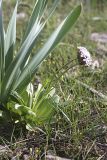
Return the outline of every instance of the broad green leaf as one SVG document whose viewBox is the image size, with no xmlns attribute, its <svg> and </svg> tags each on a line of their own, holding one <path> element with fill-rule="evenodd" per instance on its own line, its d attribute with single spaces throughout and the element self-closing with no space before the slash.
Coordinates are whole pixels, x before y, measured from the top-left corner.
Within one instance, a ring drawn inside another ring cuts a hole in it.
<svg viewBox="0 0 107 160">
<path fill-rule="evenodd" d="M 32 76 L 34 75 L 36 70 L 39 65 L 47 56 L 56 46 L 65 35 L 70 29 L 77 20 L 78 16 L 79 17 L 81 10 L 81 5 L 80 5 L 76 7 L 64 20 L 57 28 L 49 38 L 47 42 L 45 44 L 42 49 L 40 49 L 38 53 L 35 55 L 34 56 L 32 59 L 25 68 L 21 74 L 21 76 L 19 77 L 17 85 L 16 84 L 15 89 L 17 89 L 17 91 L 22 91 L 29 82 L 30 81 Z"/>
<path fill-rule="evenodd" d="M 7 69 L 9 65 L 9 63 L 10 65 L 13 59 L 13 50 L 16 40 L 16 19 L 17 11 L 18 1 L 17 1 L 14 11 L 11 18 L 8 26 L 6 35 L 5 36 L 5 46 L 4 50 L 6 58 L 5 66 L 5 70 L 7 70 Z"/>
<path fill-rule="evenodd" d="M 43 123 L 46 121 L 49 121 L 52 117 L 52 116 L 55 112 L 55 107 L 54 109 L 55 105 L 56 104 L 54 104 L 52 99 L 50 98 L 46 99 L 45 99 L 41 102 L 36 111 L 36 118 L 38 122 Z"/>
</svg>

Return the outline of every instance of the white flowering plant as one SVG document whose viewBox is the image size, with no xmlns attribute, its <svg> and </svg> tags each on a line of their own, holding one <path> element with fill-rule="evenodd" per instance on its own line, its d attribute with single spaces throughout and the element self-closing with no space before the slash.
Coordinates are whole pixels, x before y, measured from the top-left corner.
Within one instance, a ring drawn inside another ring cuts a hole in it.
<svg viewBox="0 0 107 160">
<path fill-rule="evenodd" d="M 92 65 L 92 58 L 89 52 L 85 47 L 80 46 L 76 48 L 78 49 L 78 60 L 81 65 L 90 66 Z"/>
</svg>

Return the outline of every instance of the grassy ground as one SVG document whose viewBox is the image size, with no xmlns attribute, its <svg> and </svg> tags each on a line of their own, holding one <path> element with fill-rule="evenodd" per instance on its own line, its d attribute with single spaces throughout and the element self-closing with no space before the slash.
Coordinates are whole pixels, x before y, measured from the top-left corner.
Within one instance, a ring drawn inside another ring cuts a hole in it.
<svg viewBox="0 0 107 160">
<path fill-rule="evenodd" d="M 107 71 L 106 52 L 101 50 L 99 54 L 98 49 L 97 42 L 93 42 L 88 38 L 92 32 L 107 32 L 107 23 L 106 18 L 107 12 L 105 6 L 102 12 L 95 8 L 88 11 L 84 6 L 81 16 L 73 29 L 64 39 L 44 62 L 38 70 L 37 75 L 35 75 L 36 78 L 40 77 L 39 78 L 42 83 L 46 83 L 52 76 L 57 77 L 57 70 L 61 68 L 63 69 L 59 72 L 64 73 L 59 79 L 55 79 L 53 84 L 61 98 L 60 106 L 59 107 L 61 111 L 58 111 L 55 116 L 52 123 L 48 126 L 40 127 L 45 132 L 41 132 L 38 128 L 35 132 L 25 133 L 20 131 L 20 136 L 16 136 L 14 131 L 17 126 L 11 130 L 14 132 L 10 133 L 11 137 L 7 142 L 2 136 L 4 133 L 5 129 L 3 130 L 3 134 L 1 134 L 1 142 L 9 146 L 9 151 L 4 156 L 5 158 L 14 156 L 19 155 L 20 159 L 25 159 L 21 155 L 30 155 L 30 159 L 42 159 L 47 152 L 51 152 L 61 157 L 65 157 L 70 159 L 81 160 L 92 160 L 107 159 L 107 99 L 100 94 L 100 91 L 103 95 L 107 95 Z M 69 11 L 75 6 L 77 2 L 71 0 L 60 4 L 51 20 L 47 24 L 43 33 L 41 36 L 41 44 L 45 41 L 48 36 L 52 31 Z M 83 46 L 87 48 L 90 52 L 94 58 L 98 59 L 105 64 L 94 70 L 78 65 L 77 58 L 77 46 Z M 23 6 L 19 7 L 19 12 L 23 10 L 28 16 L 34 2 L 29 0 L 25 1 L 23 0 Z M 18 24 L 17 40 L 20 42 L 22 33 L 24 29 L 24 25 L 28 18 L 20 20 Z M 15 4 L 13 0 L 10 5 L 5 2 L 4 8 L 5 20 L 7 23 L 8 19 L 6 16 L 11 11 L 11 7 Z M 101 16 L 104 20 L 95 21 L 91 20 L 95 16 Z M 6 5 L 8 9 L 5 10 Z M 69 64 L 65 66 L 68 62 Z M 85 84 L 89 86 L 83 85 Z"/>
</svg>

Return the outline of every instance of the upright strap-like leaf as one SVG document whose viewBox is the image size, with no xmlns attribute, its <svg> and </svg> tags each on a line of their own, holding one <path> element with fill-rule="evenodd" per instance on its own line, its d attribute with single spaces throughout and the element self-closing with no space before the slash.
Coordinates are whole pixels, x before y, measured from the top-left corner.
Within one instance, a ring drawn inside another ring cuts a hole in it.
<svg viewBox="0 0 107 160">
<path fill-rule="evenodd" d="M 5 38 L 5 50 L 4 48 L 6 59 L 5 66 L 5 70 L 7 70 L 7 69 L 11 63 L 13 59 L 13 53 L 14 45 L 16 41 L 16 19 L 17 11 L 18 1 L 17 1 L 14 11 L 11 18 L 8 26 L 7 31 Z"/>
<path fill-rule="evenodd" d="M 30 47 L 31 47 L 33 43 L 36 39 L 42 28 L 41 24 L 40 26 L 35 32 L 35 28 L 33 28 L 30 34 L 24 42 L 16 56 L 11 64 L 8 68 L 5 74 L 5 76 L 3 80 L 2 87 L 2 100 L 5 101 L 9 95 L 13 88 L 12 87 L 18 77 L 17 77 L 21 71 L 20 68 L 23 63 L 28 56 L 29 56 L 30 52 L 29 53 Z"/>
<path fill-rule="evenodd" d="M 28 34 L 26 38 L 27 40 L 28 38 L 31 42 L 32 40 L 31 36 L 29 39 L 29 36 L 31 32 L 32 32 L 34 36 L 35 31 L 38 30 L 38 33 L 42 30 L 49 19 L 52 15 L 58 4 L 60 0 L 59 1 L 55 0 L 53 4 L 52 5 L 51 9 L 49 10 L 49 14 L 47 18 L 46 18 L 44 23 L 42 25 L 41 22 L 41 17 L 43 16 L 44 12 L 45 9 L 47 4 L 47 0 L 42 0 L 44 1 L 38 1 L 38 2 L 35 6 L 31 17 L 30 19 L 26 33 Z M 25 65 L 26 62 L 28 58 L 28 57 L 27 53 L 23 61 L 20 69 L 22 70 Z M 27 52 L 31 52 L 32 49 L 35 44 L 37 36 L 36 38 L 35 36 L 35 39 L 29 48 L 29 51 Z M 29 35 L 28 33 L 29 30 Z"/>
<path fill-rule="evenodd" d="M 28 24 L 25 34 L 23 40 L 25 40 L 31 30 L 33 26 L 37 20 L 40 21 L 40 16 L 41 18 L 44 12 L 44 10 L 47 4 L 47 0 L 37 0 L 37 4 L 36 2 L 32 13 L 29 21 Z"/>
<path fill-rule="evenodd" d="M 55 0 L 55 1 L 51 9 L 50 10 L 49 15 L 43 24 L 40 24 L 39 20 L 38 22 L 38 17 L 34 24 L 31 30 L 30 30 L 28 35 L 22 45 L 19 51 L 11 64 L 6 72 L 5 77 L 3 80 L 2 89 L 2 99 L 5 99 L 9 94 L 13 88 L 12 88 L 15 82 L 15 84 L 17 84 L 18 78 L 17 76 L 19 76 L 21 72 L 21 71 L 25 65 L 26 62 L 34 45 L 36 41 L 38 36 L 43 28 L 45 24 L 48 20 L 49 18 L 52 14 L 56 7 L 58 3 L 57 0 Z"/>
<path fill-rule="evenodd" d="M 3 22 L 2 9 L 2 0 L 0 0 L 0 97 L 1 95 L 1 86 L 2 80 L 4 76 L 4 72 L 5 73 L 4 71 L 5 67 L 5 61 L 4 48 L 4 33 Z"/>
<path fill-rule="evenodd" d="M 31 32 L 32 32 L 34 36 L 35 31 L 38 30 L 38 33 L 42 30 L 49 19 L 52 15 L 58 4 L 60 0 L 59 1 L 55 0 L 53 4 L 52 2 L 52 7 L 50 8 L 48 17 L 46 18 L 44 23 L 42 24 L 40 24 L 41 20 L 42 15 L 43 17 L 45 6 L 46 8 L 47 0 L 43 1 L 43 2 L 42 1 L 38 1 L 38 4 L 34 8 L 30 21 L 28 25 L 27 32 L 29 29 L 29 33 L 26 39 L 30 39 L 28 40 L 32 41 L 32 38 L 30 37 L 29 36 Z M 22 70 L 25 65 L 26 62 L 28 58 L 28 57 L 27 53 L 21 65 L 20 69 Z M 31 52 L 32 49 L 35 44 L 37 36 L 36 38 L 35 36 L 35 39 L 29 48 L 29 51 L 27 52 Z M 37 6 L 37 11 L 36 9 Z M 43 4 L 41 4 L 42 2 Z M 39 5 L 39 9 L 38 7 Z"/>
<path fill-rule="evenodd" d="M 26 66 L 21 75 L 16 86 L 16 88 L 18 91 L 22 91 L 24 87 L 28 84 L 31 79 L 31 78 L 35 73 L 36 70 L 38 66 L 56 46 L 69 30 L 73 25 L 76 21 L 80 14 L 81 10 L 81 5 L 78 6 L 70 13 L 53 33 L 43 47 L 32 59 L 28 65 Z"/>
</svg>

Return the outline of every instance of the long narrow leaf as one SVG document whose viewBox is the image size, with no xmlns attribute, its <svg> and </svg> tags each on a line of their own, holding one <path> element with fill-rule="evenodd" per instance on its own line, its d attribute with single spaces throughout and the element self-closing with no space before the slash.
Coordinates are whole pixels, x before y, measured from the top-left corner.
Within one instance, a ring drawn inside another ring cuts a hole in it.
<svg viewBox="0 0 107 160">
<path fill-rule="evenodd" d="M 23 40 L 24 41 L 28 35 L 33 26 L 38 19 L 38 22 L 41 16 L 44 12 L 44 10 L 47 4 L 47 0 L 37 0 L 37 3 L 35 5 L 32 13 L 29 21 L 28 24 L 25 34 Z"/>
<path fill-rule="evenodd" d="M 5 70 L 7 70 L 7 69 L 9 65 L 9 63 L 10 65 L 13 59 L 13 51 L 14 45 L 16 41 L 16 19 L 17 11 L 18 1 L 17 1 L 14 11 L 11 18 L 8 26 L 7 31 L 5 38 L 5 51 L 4 49 L 6 58 L 5 66 Z"/>
<path fill-rule="evenodd" d="M 36 35 L 34 39 L 34 32 L 35 34 L 37 29 L 38 33 L 38 36 L 41 30 L 42 30 L 49 19 L 52 15 L 59 2 L 56 0 L 55 0 L 52 6 L 52 7 L 49 12 L 49 16 L 48 16 L 43 24 L 40 24 L 40 19 L 39 21 L 38 17 L 33 25 L 32 19 L 32 15 L 31 18 L 31 22 L 33 26 L 32 27 L 31 31 L 28 32 L 30 32 L 27 37 L 27 39 L 31 41 L 33 43 L 29 43 L 32 44 L 30 46 L 30 48 L 28 44 L 29 44 L 27 41 L 26 45 L 27 43 L 27 46 L 23 48 L 28 48 L 29 47 L 29 49 L 27 53 L 31 52 L 32 49 L 35 44 L 37 37 Z M 27 60 L 28 60 L 29 54 L 26 54 L 26 55 L 23 60 L 20 68 L 22 70 L 25 65 Z M 44 1 L 45 4 L 43 5 L 42 3 L 42 9 L 43 7 L 42 12 L 40 9 L 39 13 L 40 11 L 40 14 L 39 18 L 42 19 L 40 17 L 44 15 L 41 14 L 43 14 L 43 10 L 46 6 L 47 2 L 48 1 L 46 0 L 46 2 Z M 32 36 L 29 34 L 32 33 Z M 34 12 L 33 14 L 35 14 Z"/>
<path fill-rule="evenodd" d="M 1 96 L 1 85 L 4 74 L 5 65 L 5 61 L 4 48 L 4 33 L 3 22 L 2 9 L 2 0 L 0 0 L 0 98 Z"/>
<path fill-rule="evenodd" d="M 47 56 L 56 46 L 69 30 L 73 25 L 76 21 L 80 14 L 81 10 L 81 5 L 80 5 L 76 7 L 65 19 L 53 33 L 48 40 L 41 50 L 35 55 L 27 66 L 26 66 L 21 75 L 16 86 L 15 87 L 18 91 L 22 91 L 24 87 L 28 84 L 31 79 L 31 78 L 35 73 L 36 70 L 38 66 L 43 60 L 43 59 L 47 57 Z"/>
<path fill-rule="evenodd" d="M 18 91 L 22 91 L 26 86 L 32 78 L 35 73 L 36 70 L 39 65 L 43 60 L 56 46 L 59 42 L 64 36 L 76 21 L 81 11 L 81 7 L 80 5 L 74 9 L 65 19 L 54 32 L 50 37 L 46 43 L 41 50 L 37 53 L 23 70 L 22 73 L 21 72 L 20 68 L 25 58 L 29 56 L 30 53 L 29 52 L 32 47 L 32 43 L 34 46 L 34 42 L 38 35 L 41 30 L 42 27 L 40 27 L 37 33 L 35 33 L 34 26 L 28 36 L 21 48 L 19 52 L 16 56 L 16 57 L 10 66 L 7 71 L 4 80 L 3 78 L 2 91 L 2 101 L 5 101 L 13 89 L 17 89 Z M 21 74 L 21 76 L 19 75 Z M 14 88 L 13 87 L 14 85 Z"/>
<path fill-rule="evenodd" d="M 5 76 L 3 80 L 2 89 L 1 88 L 2 92 L 2 101 L 4 98 L 4 102 L 6 100 L 12 89 L 12 87 L 15 82 L 15 81 L 20 73 L 20 68 L 22 64 L 25 61 L 26 57 L 26 53 L 28 57 L 30 53 L 31 52 L 29 52 L 31 48 L 30 48 L 40 32 L 42 28 L 42 26 L 39 27 L 38 25 L 38 29 L 35 31 L 34 29 L 36 28 L 33 28 L 31 33 L 25 41 L 22 46 L 20 50 L 19 49 L 19 54 L 18 52 L 15 59 L 14 57 L 14 60 L 7 70 Z"/>
<path fill-rule="evenodd" d="M 45 9 L 47 5 L 48 0 L 38 0 L 34 7 L 34 8 L 29 21 L 28 24 L 25 34 L 23 40 L 24 41 L 28 35 L 30 31 L 34 25 L 37 20 L 40 21 L 44 14 Z M 59 1 L 55 0 L 53 4 L 52 3 L 52 7 L 49 12 L 49 15 L 46 21 L 48 20 L 54 11 L 58 4 L 60 0 Z"/>
<path fill-rule="evenodd" d="M 50 17 L 57 6 L 58 2 L 56 1 L 55 1 L 51 9 L 50 10 L 48 18 L 47 18 L 43 24 L 38 24 L 40 23 L 37 19 L 30 32 L 26 39 L 22 45 L 22 46 L 19 52 L 14 59 L 14 60 L 8 69 L 5 75 L 5 77 L 3 81 L 2 89 L 3 95 L 2 93 L 2 98 L 8 96 L 12 89 L 13 84 L 14 86 L 14 81 L 17 85 L 17 81 L 15 82 L 16 78 L 18 81 L 18 75 L 20 75 L 20 73 L 24 66 L 27 60 L 34 45 L 38 36 L 46 23 Z"/>
</svg>

